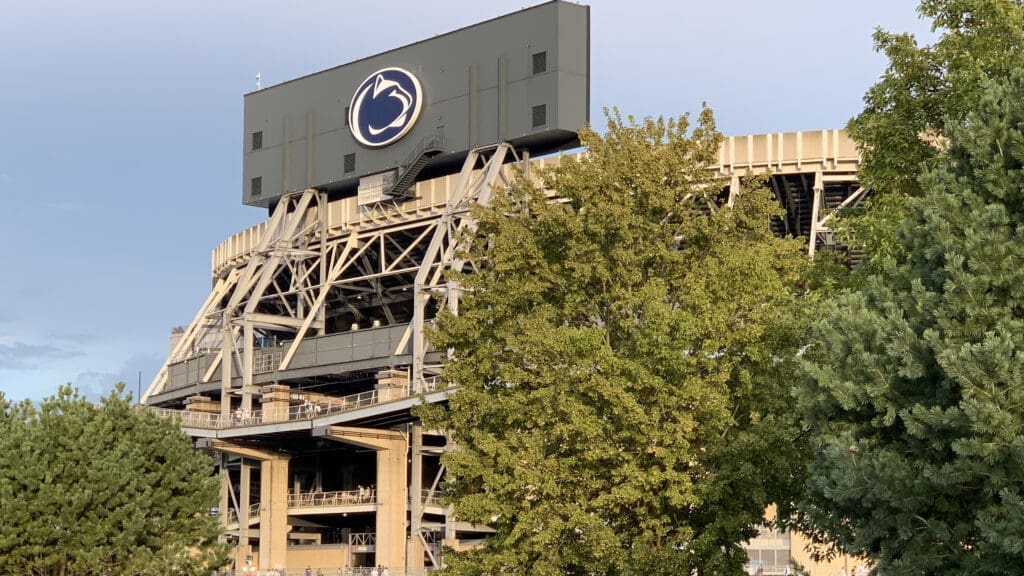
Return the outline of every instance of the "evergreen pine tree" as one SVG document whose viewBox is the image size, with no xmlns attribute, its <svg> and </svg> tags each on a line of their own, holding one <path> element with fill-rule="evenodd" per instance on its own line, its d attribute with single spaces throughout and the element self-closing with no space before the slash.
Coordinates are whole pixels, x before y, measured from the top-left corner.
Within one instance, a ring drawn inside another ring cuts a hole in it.
<svg viewBox="0 0 1024 576">
<path fill-rule="evenodd" d="M 814 458 L 810 467 L 809 496 L 803 507 L 822 541 L 830 541 L 849 552 L 870 556 L 885 576 L 1024 574 L 1024 171 L 1024 74 L 1017 70 L 1008 81 L 990 84 L 976 112 L 948 127 L 952 145 L 941 166 L 925 172 L 921 180 L 922 196 L 910 201 L 911 217 L 898 227 L 902 257 L 869 275 L 863 288 L 837 297 L 814 327 L 815 344 L 807 353 L 807 381 L 798 396 L 814 438 Z"/>
<path fill-rule="evenodd" d="M 86 400 L 68 385 L 37 405 L 27 401 L 12 405 L 0 395 L 0 573 L 40 576 L 206 576 L 226 562 L 226 549 L 216 541 L 221 531 L 216 518 L 208 513 L 218 500 L 218 485 L 209 457 L 197 451 L 175 422 L 133 407 L 120 386 L 97 405 Z"/>
</svg>

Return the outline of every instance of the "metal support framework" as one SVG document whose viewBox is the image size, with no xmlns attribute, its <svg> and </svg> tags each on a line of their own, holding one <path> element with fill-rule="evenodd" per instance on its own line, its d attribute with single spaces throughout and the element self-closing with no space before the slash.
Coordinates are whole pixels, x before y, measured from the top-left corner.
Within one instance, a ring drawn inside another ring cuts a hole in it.
<svg viewBox="0 0 1024 576">
<path fill-rule="evenodd" d="M 286 196 L 278 205 L 245 263 L 224 273 L 143 396 L 143 402 L 166 389 L 169 365 L 187 359 L 196 350 L 213 350 L 212 360 L 199 383 L 215 382 L 219 370 L 223 417 L 229 416 L 231 396 L 241 393 L 241 410 L 252 410 L 254 362 L 261 341 L 290 340 L 275 368 L 279 373 L 289 369 L 302 342 L 311 335 L 324 335 L 330 322 L 344 314 L 355 323 L 383 322 L 389 324 L 409 323 L 394 354 L 412 354 L 411 385 L 415 393 L 424 390 L 425 375 L 435 375 L 438 367 L 425 365 L 428 347 L 423 334 L 431 299 L 445 300 L 452 287 L 445 282 L 444 271 L 465 264 L 454 259 L 462 233 L 475 227 L 469 215 L 473 203 L 488 204 L 494 187 L 511 184 L 502 165 L 516 154 L 510 144 L 500 144 L 471 151 L 442 210 L 399 220 L 381 220 L 379 225 L 357 227 L 331 226 L 326 198 L 322 193 L 311 189 Z M 378 208 L 368 208 L 363 215 L 375 225 Z M 343 331 L 348 327 L 337 321 L 332 330 Z"/>
<path fill-rule="evenodd" d="M 809 255 L 813 257 L 819 245 L 827 245 L 831 240 L 827 237 L 831 231 L 827 222 L 834 217 L 844 208 L 860 204 L 868 194 L 868 190 L 863 187 L 859 187 L 839 204 L 833 208 L 827 208 L 824 185 L 822 183 L 823 177 L 820 171 L 815 175 L 814 200 L 812 211 L 812 221 L 810 237 L 808 243 Z"/>
<path fill-rule="evenodd" d="M 504 186 L 510 185 L 501 169 L 508 155 L 516 155 L 514 150 L 507 142 L 496 145 L 474 150 L 468 155 L 459 176 L 455 194 L 450 197 L 425 254 L 423 263 L 416 276 L 414 286 L 414 308 L 412 321 L 406 332 L 413 342 L 411 379 L 414 393 L 422 391 L 425 385 L 425 377 L 430 368 L 425 365 L 427 347 L 424 334 L 425 319 L 428 301 L 438 293 L 448 294 L 443 276 L 445 269 L 455 268 L 455 258 L 463 233 L 475 231 L 476 224 L 469 215 L 472 204 L 489 205 L 494 187 L 500 182 Z"/>
</svg>

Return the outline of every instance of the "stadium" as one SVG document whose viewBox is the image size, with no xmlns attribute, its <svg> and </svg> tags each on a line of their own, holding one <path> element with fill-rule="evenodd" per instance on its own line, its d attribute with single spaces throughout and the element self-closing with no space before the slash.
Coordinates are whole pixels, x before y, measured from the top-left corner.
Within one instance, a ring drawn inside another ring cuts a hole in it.
<svg viewBox="0 0 1024 576">
<path fill-rule="evenodd" d="M 464 266 L 458 255 L 460 232 L 473 227 L 470 206 L 488 203 L 494 190 L 509 185 L 517 168 L 527 175 L 577 151 L 576 131 L 589 121 L 589 7 L 556 0 L 245 95 L 242 203 L 267 209 L 268 220 L 228 237 L 212 251 L 210 292 L 189 325 L 172 330 L 168 359 L 143 396 L 143 403 L 180 422 L 185 432 L 214 454 L 222 485 L 218 513 L 234 551 L 236 573 L 272 571 L 365 574 L 384 566 L 390 575 L 417 575 L 443 566 L 443 547 L 465 549 L 487 537 L 490 528 L 460 521 L 440 499 L 446 434 L 424 428 L 410 411 L 421 403 L 443 403 L 451 392 L 440 379 L 442 352 L 431 348 L 423 333 L 440 308 L 458 309 L 457 290 L 445 281 L 445 272 Z M 856 182 L 860 158 L 855 144 L 839 129 L 725 137 L 712 172 L 728 181 L 718 200 L 731 204 L 748 174 L 764 174 L 786 214 L 772 223 L 775 234 L 807 238 L 807 251 L 837 250 L 855 262 L 858 255 L 835 241 L 829 226 L 837 210 L 860 203 L 868 192 Z M 786 574 L 793 559 L 817 574 L 832 574 L 844 564 L 815 565 L 806 555 L 800 535 L 765 530 L 748 545 L 751 569 L 760 574 Z"/>
</svg>

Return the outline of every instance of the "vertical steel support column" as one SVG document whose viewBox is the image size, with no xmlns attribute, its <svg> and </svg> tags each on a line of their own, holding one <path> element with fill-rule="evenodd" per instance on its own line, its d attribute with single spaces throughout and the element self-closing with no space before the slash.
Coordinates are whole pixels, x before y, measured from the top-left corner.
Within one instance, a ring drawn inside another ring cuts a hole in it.
<svg viewBox="0 0 1024 576">
<path fill-rule="evenodd" d="M 406 567 L 406 573 L 421 573 L 424 567 L 423 560 L 424 553 L 421 536 L 423 511 L 422 486 L 423 464 L 422 460 L 423 456 L 422 427 L 421 423 L 413 423 L 410 430 L 411 456 L 411 465 L 409 489 L 411 507 L 410 512 L 410 528 L 407 546 Z"/>
<path fill-rule="evenodd" d="M 226 311 L 223 317 L 223 328 L 224 332 L 222 346 L 221 376 L 222 380 L 221 384 L 221 414 L 222 422 L 229 422 L 231 417 L 231 397 L 232 369 L 234 356 L 233 351 L 234 346 L 231 326 L 229 314 Z"/>
<path fill-rule="evenodd" d="M 251 465 L 247 464 L 246 459 L 242 457 L 240 467 L 240 482 L 238 515 L 239 527 L 239 544 L 236 554 L 240 557 L 236 559 L 236 566 L 245 560 L 245 556 L 250 555 L 249 526 L 249 514 L 251 495 Z"/>
<path fill-rule="evenodd" d="M 228 458 L 224 453 L 218 454 L 219 468 L 220 491 L 219 498 L 219 515 L 222 531 L 225 531 L 228 524 L 228 513 L 230 505 L 229 501 L 230 479 L 228 468 Z M 223 534 L 217 539 L 222 542 L 226 540 Z"/>
<path fill-rule="evenodd" d="M 252 396 L 254 353 L 254 331 L 252 322 L 248 314 L 244 314 L 242 319 L 243 323 L 243 346 L 242 369 L 242 396 L 241 407 L 245 415 L 251 414 L 252 410 Z"/>
<path fill-rule="evenodd" d="M 818 234 L 821 218 L 821 211 L 823 198 L 824 194 L 822 172 L 820 168 L 815 172 L 815 177 L 813 189 L 813 195 L 811 219 L 809 235 L 809 242 L 808 253 L 812 258 L 815 254 Z"/>
</svg>

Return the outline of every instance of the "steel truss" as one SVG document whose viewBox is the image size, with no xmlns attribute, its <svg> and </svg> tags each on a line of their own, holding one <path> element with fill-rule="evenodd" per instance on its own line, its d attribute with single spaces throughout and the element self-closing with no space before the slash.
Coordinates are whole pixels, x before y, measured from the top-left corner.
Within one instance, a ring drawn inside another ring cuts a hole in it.
<svg viewBox="0 0 1024 576">
<path fill-rule="evenodd" d="M 406 218 L 386 218 L 386 207 L 367 208 L 360 226 L 332 225 L 327 195 L 312 188 L 285 196 L 276 207 L 250 253 L 235 266 L 221 272 L 209 295 L 143 396 L 142 402 L 166 390 L 170 365 L 212 350 L 216 356 L 200 378 L 200 384 L 221 381 L 221 415 L 229 416 L 231 395 L 241 395 L 242 410 L 250 410 L 257 389 L 253 384 L 257 354 L 271 342 L 291 341 L 290 347 L 274 361 L 278 372 L 287 372 L 303 339 L 348 330 L 350 325 L 408 324 L 394 354 L 411 354 L 410 371 L 412 392 L 423 391 L 427 378 L 437 373 L 440 367 L 428 364 L 428 347 L 423 330 L 437 306 L 457 307 L 456 288 L 445 281 L 445 270 L 462 268 L 465 263 L 456 259 L 462 234 L 476 226 L 469 214 L 473 203 L 488 205 L 495 187 L 511 185 L 507 171 L 501 168 L 506 162 L 520 159 L 512 147 L 506 143 L 471 150 L 441 212 Z"/>
</svg>

